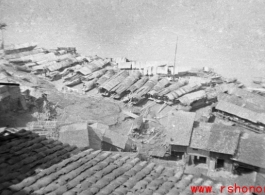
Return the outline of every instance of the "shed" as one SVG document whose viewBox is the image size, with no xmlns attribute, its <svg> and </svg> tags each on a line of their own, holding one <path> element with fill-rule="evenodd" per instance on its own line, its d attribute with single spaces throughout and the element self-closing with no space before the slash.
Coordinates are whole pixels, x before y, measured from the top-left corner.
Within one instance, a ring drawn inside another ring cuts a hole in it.
<svg viewBox="0 0 265 195">
<path fill-rule="evenodd" d="M 233 158 L 233 160 L 246 164 L 265 169 L 265 135 L 261 134 L 256 134 L 244 133 L 240 138 L 237 151 Z"/>
</svg>

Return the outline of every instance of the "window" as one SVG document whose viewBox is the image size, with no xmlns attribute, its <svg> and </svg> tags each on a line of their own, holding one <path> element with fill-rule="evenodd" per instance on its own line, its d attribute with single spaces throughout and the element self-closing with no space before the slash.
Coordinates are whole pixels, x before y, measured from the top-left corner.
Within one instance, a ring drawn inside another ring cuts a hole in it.
<svg viewBox="0 0 265 195">
<path fill-rule="evenodd" d="M 224 160 L 222 159 L 217 159 L 216 168 L 216 169 L 220 168 L 224 168 Z"/>
</svg>

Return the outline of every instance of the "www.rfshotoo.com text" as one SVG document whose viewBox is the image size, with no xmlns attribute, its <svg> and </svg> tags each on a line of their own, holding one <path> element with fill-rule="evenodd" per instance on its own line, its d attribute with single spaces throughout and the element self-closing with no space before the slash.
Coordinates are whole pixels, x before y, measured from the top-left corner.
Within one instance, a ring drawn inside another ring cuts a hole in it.
<svg viewBox="0 0 265 195">
<path fill-rule="evenodd" d="M 220 188 L 219 189 L 215 189 L 211 186 L 190 186 L 190 189 L 192 193 L 213 193 L 219 190 L 220 193 L 222 193 L 226 192 L 230 194 L 237 193 L 264 193 L 265 191 L 265 186 L 240 186 L 236 184 L 228 186 L 220 186 Z"/>
</svg>

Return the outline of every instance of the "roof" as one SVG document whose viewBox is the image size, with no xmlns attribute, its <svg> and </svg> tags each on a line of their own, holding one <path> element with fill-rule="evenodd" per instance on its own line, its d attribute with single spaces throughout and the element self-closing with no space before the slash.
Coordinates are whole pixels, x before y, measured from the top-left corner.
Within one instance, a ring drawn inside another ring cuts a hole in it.
<svg viewBox="0 0 265 195">
<path fill-rule="evenodd" d="M 238 150 L 234 157 L 235 160 L 243 163 L 262 168 L 265 168 L 265 135 L 261 134 L 252 134 L 244 133 L 244 135 L 243 133 L 239 142 L 238 149 Z"/>
<path fill-rule="evenodd" d="M 9 45 L 5 46 L 5 50 L 15 50 L 27 48 L 34 47 L 36 47 L 38 43 L 34 42 L 30 42 L 32 43 L 25 43 L 21 44 Z"/>
<path fill-rule="evenodd" d="M 215 108 L 218 110 L 234 115 L 243 119 L 245 119 L 251 121 L 255 123 L 257 123 L 258 113 L 252 111 L 242 107 L 236 105 L 228 102 L 223 101 L 219 101 Z"/>
<path fill-rule="evenodd" d="M 104 134 L 103 137 L 103 141 L 110 144 L 114 146 L 116 146 L 122 149 L 125 149 L 125 147 L 127 143 L 129 138 L 127 137 L 129 136 L 122 135 L 114 131 L 106 129 Z"/>
<path fill-rule="evenodd" d="M 265 111 L 265 109 L 248 101 L 247 100 L 234 95 L 230 95 L 225 93 L 220 93 L 219 92 L 218 97 L 219 102 L 220 100 L 234 104 L 238 106 L 243 107 L 249 110 L 259 113 L 264 113 Z"/>
<path fill-rule="evenodd" d="M 167 151 L 167 148 L 164 147 L 159 145 L 160 146 L 156 146 L 152 149 L 151 150 L 150 152 L 149 150 L 149 155 L 151 156 L 160 157 L 164 157 Z"/>
<path fill-rule="evenodd" d="M 90 194 L 100 195 L 149 194 L 176 194 L 179 192 L 191 190 L 189 185 L 199 178 L 192 175 L 186 175 L 180 170 L 142 161 L 138 158 L 111 152 L 97 151 L 90 149 L 81 152 L 76 148 L 71 152 L 70 146 L 64 148 L 61 143 L 53 141 L 49 144 L 41 138 L 32 136 L 32 140 L 23 140 L 26 138 L 5 141 L 0 147 L 1 155 L 1 162 L 6 162 L 1 164 L 1 173 L 0 177 L 1 183 L 0 191 L 4 194 L 10 194 L 14 195 L 21 194 L 77 194 L 81 195 Z M 200 181 L 197 185 L 210 180 L 205 178 Z M 70 153 L 78 153 L 74 155 L 70 157 Z M 46 147 L 40 147 L 45 144 L 46 142 Z M 35 168 L 43 168 L 38 170 Z"/>
<path fill-rule="evenodd" d="M 220 124 L 214 124 L 211 129 L 211 131 L 208 144 L 208 150 L 212 152 L 227 154 L 232 155 L 234 154 L 237 148 L 241 131 L 240 131 L 239 127 L 229 126 L 224 125 Z"/>
<path fill-rule="evenodd" d="M 0 146 L 1 164 L 0 173 L 0 191 L 3 192 L 5 187 L 7 187 L 17 183 L 27 178 L 32 178 L 28 180 L 28 184 L 34 182 L 33 177 L 30 176 L 36 175 L 37 170 L 45 169 L 64 160 L 68 158 L 72 155 L 81 152 L 81 150 L 74 146 L 70 146 L 69 144 L 62 144 L 61 142 L 53 140 L 49 140 L 43 136 L 38 135 L 29 131 L 22 130 L 8 136 L 0 136 L 1 145 Z M 16 194 L 12 192 L 8 194 Z M 10 175 L 7 178 L 6 175 Z"/>
<path fill-rule="evenodd" d="M 255 104 L 253 105 L 257 105 L 261 108 L 265 110 L 265 97 L 257 94 L 255 94 L 246 90 L 235 87 L 231 87 L 228 91 L 229 94 L 233 94 L 244 99 L 249 102 Z"/>
<path fill-rule="evenodd" d="M 193 148 L 205 150 L 208 150 L 208 141 L 209 143 L 211 129 L 213 124 L 211 123 L 200 123 L 199 126 L 193 129 L 193 132 L 191 140 L 190 147 Z"/>
<path fill-rule="evenodd" d="M 189 146 L 192 132 L 194 120 L 195 120 L 196 113 L 192 112 L 176 111 L 172 112 L 171 112 L 168 117 L 168 125 L 166 129 L 167 141 L 172 145 Z"/>
<path fill-rule="evenodd" d="M 193 92 L 185 95 L 181 97 L 178 99 L 181 103 L 185 105 L 189 105 L 198 100 L 200 100 L 204 98 L 206 98 L 206 92 L 204 90 L 200 90 L 200 91 Z"/>
</svg>

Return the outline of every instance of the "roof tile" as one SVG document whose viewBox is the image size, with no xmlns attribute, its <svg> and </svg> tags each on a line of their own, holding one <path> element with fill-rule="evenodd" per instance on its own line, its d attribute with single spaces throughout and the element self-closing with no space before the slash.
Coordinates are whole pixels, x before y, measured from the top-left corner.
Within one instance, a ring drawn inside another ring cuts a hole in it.
<svg viewBox="0 0 265 195">
<path fill-rule="evenodd" d="M 48 142 L 44 139 L 38 142 L 32 141 L 40 137 L 28 136 L 27 138 L 23 137 L 23 142 L 19 142 L 20 138 L 12 140 L 3 145 L 3 148 L 7 148 L 11 149 L 1 155 L 0 159 L 8 159 L 11 164 L 4 164 L 4 167 L 12 167 L 8 179 L 4 179 L 2 183 L 6 183 L 2 190 L 8 190 L 15 194 L 27 193 L 28 194 L 46 194 L 50 195 L 61 194 L 96 194 L 100 195 L 117 194 L 167 194 L 177 191 L 185 190 L 190 183 L 194 182 L 192 175 L 184 176 L 182 171 L 176 172 L 175 169 L 171 169 L 152 163 L 141 161 L 137 158 L 133 158 L 128 156 L 123 157 L 119 154 L 114 154 L 110 152 L 95 151 L 91 149 L 80 152 L 80 149 L 73 147 L 71 152 L 63 147 L 69 148 L 69 145 L 53 141 Z M 19 150 L 15 143 L 21 143 L 18 145 L 27 147 L 13 157 L 10 152 Z M 30 173 L 27 178 L 22 177 L 16 181 L 13 178 L 22 173 Z M 44 170 L 38 171 L 34 171 L 38 164 L 43 165 Z M 17 164 L 12 158 L 18 159 L 24 157 L 26 158 Z M 34 152 L 31 153 L 27 148 L 34 148 Z M 29 153 L 28 157 L 24 156 L 24 152 Z M 70 156 L 72 152 L 77 152 L 77 154 Z M 42 158 L 41 152 L 47 156 Z M 53 144 L 52 148 L 47 146 Z M 10 181 L 15 182 L 13 185 Z M 31 144 L 24 144 L 28 142 Z"/>
</svg>

